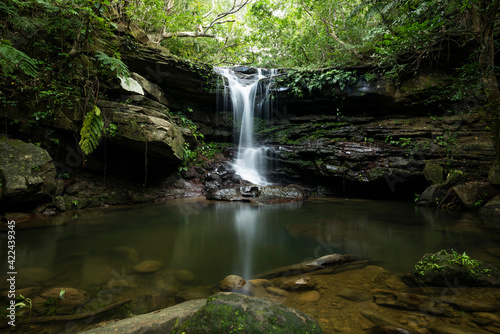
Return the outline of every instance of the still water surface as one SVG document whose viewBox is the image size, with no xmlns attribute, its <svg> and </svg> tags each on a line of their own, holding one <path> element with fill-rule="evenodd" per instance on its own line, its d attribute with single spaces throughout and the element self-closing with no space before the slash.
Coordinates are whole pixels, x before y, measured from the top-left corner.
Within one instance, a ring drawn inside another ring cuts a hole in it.
<svg viewBox="0 0 500 334">
<path fill-rule="evenodd" d="M 312 199 L 302 203 L 262 206 L 254 206 L 244 203 L 212 202 L 197 200 L 184 200 L 145 206 L 78 212 L 68 219 L 65 225 L 41 229 L 19 230 L 17 234 L 17 268 L 46 268 L 59 273 L 77 287 L 88 287 L 99 282 L 94 276 L 106 271 L 129 271 L 133 264 L 124 260 L 124 255 L 114 250 L 125 247 L 135 250 L 138 255 L 138 261 L 157 260 L 162 262 L 164 270 L 187 270 L 199 277 L 199 285 L 215 284 L 228 274 L 236 274 L 248 279 L 259 273 L 332 253 L 354 254 L 371 259 L 374 263 L 391 271 L 408 272 L 424 254 L 442 249 L 454 249 L 498 265 L 498 259 L 487 252 L 500 246 L 500 228 L 486 224 L 475 214 L 450 214 L 436 210 L 416 207 L 412 203 L 357 200 Z"/>
</svg>

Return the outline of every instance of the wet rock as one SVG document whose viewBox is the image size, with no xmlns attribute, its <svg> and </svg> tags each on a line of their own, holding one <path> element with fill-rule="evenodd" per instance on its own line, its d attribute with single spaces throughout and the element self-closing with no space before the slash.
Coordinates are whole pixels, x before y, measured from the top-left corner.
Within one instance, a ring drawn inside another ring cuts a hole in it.
<svg viewBox="0 0 500 334">
<path fill-rule="evenodd" d="M 469 312 L 491 312 L 500 310 L 500 303 L 496 302 L 479 301 L 471 300 L 460 298 L 442 298 L 442 301 L 454 306 L 461 310 Z"/>
<path fill-rule="evenodd" d="M 281 289 L 292 291 L 301 290 L 309 290 L 313 289 L 316 285 L 317 284 L 315 280 L 308 276 L 303 276 L 305 277 L 285 278 L 281 280 L 280 279 L 279 285 Z"/>
<path fill-rule="evenodd" d="M 313 318 L 303 313 L 296 310 L 268 300 L 232 293 L 219 293 L 209 298 L 203 307 L 187 321 L 176 329 L 173 333 L 197 333 L 203 328 L 209 328 L 212 333 L 227 333 L 236 330 L 248 333 L 274 333 L 278 332 L 297 333 L 322 333 L 321 327 Z"/>
<path fill-rule="evenodd" d="M 435 185 L 428 186 L 420 196 L 419 201 L 417 204 L 422 205 L 437 205 L 442 198 L 446 195 L 447 187 L 443 184 L 433 184 Z"/>
<path fill-rule="evenodd" d="M 389 325 L 397 328 L 401 328 L 407 330 L 409 330 L 408 329 L 400 324 L 395 320 L 378 312 L 374 310 L 368 309 L 363 309 L 365 310 L 360 310 L 360 313 L 365 317 L 377 325 L 385 326 Z"/>
<path fill-rule="evenodd" d="M 300 302 L 316 302 L 320 300 L 321 298 L 321 296 L 319 292 L 314 290 L 313 291 L 309 291 L 301 293 L 298 298 Z"/>
<path fill-rule="evenodd" d="M 46 306 L 50 305 L 52 300 L 59 313 L 68 313 L 82 305 L 86 302 L 86 292 L 82 290 L 71 288 L 53 288 L 46 291 L 39 296 L 44 299 Z"/>
<path fill-rule="evenodd" d="M 22 141 L 13 139 L 0 139 L 0 179 L 2 183 L 0 194 L 0 200 L 4 200 L 12 204 L 39 201 L 56 193 L 57 187 L 55 178 L 56 174 L 55 164 L 47 151 L 31 143 L 26 143 Z"/>
<path fill-rule="evenodd" d="M 297 201 L 301 201 L 307 198 L 306 192 L 294 186 L 288 186 L 284 187 L 278 186 L 258 186 L 254 185 L 246 186 L 238 186 L 240 185 L 228 188 L 212 188 L 214 187 L 207 188 L 207 199 L 229 201 L 245 201 L 257 204 L 264 203 L 262 204 Z"/>
<path fill-rule="evenodd" d="M 133 271 L 139 273 L 151 273 L 159 271 L 163 266 L 163 263 L 159 261 L 155 260 L 147 260 L 142 262 L 141 262 L 133 266 Z"/>
<path fill-rule="evenodd" d="M 443 168 L 439 165 L 435 163 L 431 162 L 428 162 L 425 166 L 423 172 L 424 176 L 428 182 L 429 181 L 432 184 L 438 184 L 443 182 Z"/>
<path fill-rule="evenodd" d="M 500 220 L 500 195 L 496 195 L 491 199 L 480 209 L 480 213 L 483 217 L 492 218 L 496 220 Z"/>
<path fill-rule="evenodd" d="M 297 264 L 280 268 L 258 275 L 259 278 L 273 278 L 285 275 L 291 275 L 289 274 L 297 275 L 311 272 L 331 267 L 333 267 L 358 260 L 360 259 L 354 255 L 346 254 L 347 255 L 333 253 L 322 257 L 312 261 L 304 262 Z"/>
<path fill-rule="evenodd" d="M 270 280 L 264 279 L 253 279 L 246 282 L 248 283 L 254 287 L 259 287 L 263 286 L 264 287 L 268 287 L 272 285 L 272 283 Z"/>
<path fill-rule="evenodd" d="M 355 302 L 362 302 L 367 300 L 371 300 L 373 298 L 371 294 L 367 292 L 361 291 L 355 289 L 349 288 L 344 288 L 338 292 L 337 295 L 345 299 Z"/>
<path fill-rule="evenodd" d="M 219 288 L 223 291 L 231 291 L 241 289 L 246 283 L 246 282 L 242 277 L 235 275 L 229 275 L 223 279 L 219 284 Z"/>
<path fill-rule="evenodd" d="M 492 313 L 484 312 L 474 312 L 473 315 L 477 318 L 487 319 L 490 323 L 495 323 L 500 324 L 500 316 L 497 315 Z"/>
<path fill-rule="evenodd" d="M 469 183 L 458 185 L 452 188 L 464 206 L 468 209 L 474 209 L 481 205 L 500 193 L 500 190 L 496 188 L 490 184 L 486 182 L 469 182 Z"/>
<path fill-rule="evenodd" d="M 386 325 L 376 325 L 378 326 L 371 327 L 369 331 L 367 332 L 370 334 L 413 334 L 410 331 L 396 326 Z"/>
<path fill-rule="evenodd" d="M 175 306 L 145 314 L 139 315 L 129 318 L 121 320 L 83 332 L 81 333 L 90 334 L 113 334 L 117 333 L 124 334 L 153 333 L 169 333 L 177 326 L 183 323 L 201 308 L 206 302 L 205 298 L 182 303 Z"/>
<path fill-rule="evenodd" d="M 429 328 L 430 333 L 437 334 L 485 334 L 490 333 L 481 329 L 475 329 L 467 327 L 443 323 L 433 323 Z"/>
<path fill-rule="evenodd" d="M 269 293 L 278 296 L 284 297 L 288 296 L 288 292 L 282 289 L 275 287 L 267 287 L 266 290 Z"/>
<path fill-rule="evenodd" d="M 386 290 L 377 289 L 372 291 L 375 298 L 375 302 L 377 305 L 394 307 L 396 308 L 410 310 L 417 310 L 436 315 L 449 315 L 451 311 L 446 303 L 436 301 L 428 297 L 414 294 L 404 293 L 398 293 Z"/>
</svg>

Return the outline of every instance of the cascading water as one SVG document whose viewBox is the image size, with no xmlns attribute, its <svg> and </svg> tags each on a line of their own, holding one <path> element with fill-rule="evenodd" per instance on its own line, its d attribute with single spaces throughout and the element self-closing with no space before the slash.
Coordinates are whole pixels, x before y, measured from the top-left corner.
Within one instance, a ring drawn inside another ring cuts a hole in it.
<svg viewBox="0 0 500 334">
<path fill-rule="evenodd" d="M 236 173 L 246 180 L 258 185 L 266 185 L 270 184 L 265 177 L 266 171 L 266 157 L 268 148 L 264 146 L 256 146 L 254 140 L 254 117 L 266 118 L 270 118 L 270 100 L 269 95 L 271 80 L 262 80 L 266 78 L 271 78 L 276 74 L 276 70 L 262 69 L 251 69 L 255 72 L 248 75 L 248 71 L 244 72 L 229 68 L 216 68 L 215 70 L 227 79 L 224 86 L 224 96 L 230 96 L 231 105 L 234 117 L 234 123 L 237 134 L 239 131 L 239 143 L 237 157 L 232 166 Z M 227 106 L 229 101 L 224 99 L 224 110 Z"/>
</svg>

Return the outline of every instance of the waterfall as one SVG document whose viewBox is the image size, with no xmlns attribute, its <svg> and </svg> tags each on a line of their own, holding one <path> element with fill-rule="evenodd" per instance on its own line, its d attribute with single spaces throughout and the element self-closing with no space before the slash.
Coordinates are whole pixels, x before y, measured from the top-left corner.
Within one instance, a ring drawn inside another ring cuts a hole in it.
<svg viewBox="0 0 500 334">
<path fill-rule="evenodd" d="M 272 77 L 276 74 L 276 70 L 262 69 L 237 68 L 223 68 L 221 67 L 214 70 L 226 78 L 224 86 L 224 102 L 223 107 L 225 111 L 229 104 L 228 95 L 230 99 L 233 114 L 235 133 L 239 133 L 237 157 L 231 166 L 243 179 L 258 185 L 267 185 L 271 184 L 266 180 L 266 163 L 268 147 L 256 145 L 254 139 L 254 117 L 259 117 L 265 119 L 269 119 L 271 115 L 271 107 L 270 88 Z M 270 80 L 262 80 L 266 78 Z"/>
</svg>

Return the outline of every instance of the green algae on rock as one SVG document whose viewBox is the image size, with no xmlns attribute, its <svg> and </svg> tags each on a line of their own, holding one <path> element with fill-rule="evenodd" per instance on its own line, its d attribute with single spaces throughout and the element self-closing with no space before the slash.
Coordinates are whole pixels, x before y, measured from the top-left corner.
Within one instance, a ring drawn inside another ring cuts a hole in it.
<svg viewBox="0 0 500 334">
<path fill-rule="evenodd" d="M 209 298 L 206 304 L 187 321 L 172 333 L 200 333 L 205 332 L 224 333 L 322 333 L 322 330 L 318 323 L 311 317 L 301 312 L 272 301 L 262 299 L 233 293 L 226 292 L 217 294 Z"/>
</svg>

